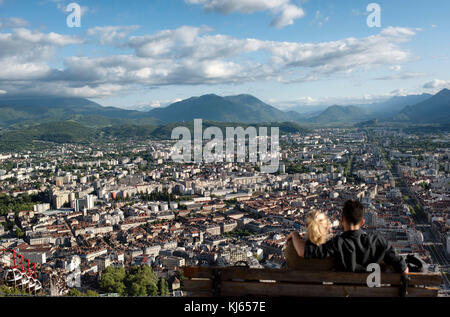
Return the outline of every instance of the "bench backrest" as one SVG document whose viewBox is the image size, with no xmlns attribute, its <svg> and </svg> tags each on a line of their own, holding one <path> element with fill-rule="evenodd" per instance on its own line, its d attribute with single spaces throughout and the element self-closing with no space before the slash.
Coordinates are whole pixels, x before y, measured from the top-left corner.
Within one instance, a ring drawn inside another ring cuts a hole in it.
<svg viewBox="0 0 450 317">
<path fill-rule="evenodd" d="M 306 270 L 268 269 L 253 269 L 245 267 L 184 267 L 184 273 L 185 278 L 184 285 L 184 290 L 188 296 L 202 297 L 217 296 L 267 296 L 271 297 L 288 296 L 311 297 L 394 297 L 398 296 L 423 297 L 433 297 L 437 296 L 442 277 L 439 273 L 410 273 L 406 284 L 399 273 L 381 273 L 381 287 L 367 287 L 367 278 L 370 273 L 358 273 Z"/>
</svg>

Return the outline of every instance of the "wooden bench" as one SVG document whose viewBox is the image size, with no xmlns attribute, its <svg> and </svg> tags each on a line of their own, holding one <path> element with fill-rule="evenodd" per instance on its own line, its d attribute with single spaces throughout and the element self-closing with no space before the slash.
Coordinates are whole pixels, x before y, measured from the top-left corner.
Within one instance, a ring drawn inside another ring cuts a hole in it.
<svg viewBox="0 0 450 317">
<path fill-rule="evenodd" d="M 381 287 L 367 287 L 367 278 L 370 273 L 335 272 L 323 269 L 329 268 L 331 261 L 315 260 L 304 260 L 304 264 L 298 263 L 296 269 L 253 269 L 245 267 L 184 267 L 184 290 L 186 296 L 199 297 L 226 296 L 234 297 L 241 296 L 251 296 L 274 297 L 286 296 L 305 297 L 396 297 L 400 296 L 419 297 L 437 297 L 442 278 L 439 273 L 410 273 L 406 281 L 401 274 L 393 273 L 381 273 Z"/>
</svg>

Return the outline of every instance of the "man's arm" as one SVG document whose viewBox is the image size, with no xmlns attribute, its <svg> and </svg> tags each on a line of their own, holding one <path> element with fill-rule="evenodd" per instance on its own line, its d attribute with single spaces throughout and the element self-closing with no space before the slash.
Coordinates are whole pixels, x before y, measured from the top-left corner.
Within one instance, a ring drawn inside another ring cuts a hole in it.
<svg viewBox="0 0 450 317">
<path fill-rule="evenodd" d="M 388 241 L 383 238 L 379 238 L 382 244 L 385 249 L 385 253 L 383 261 L 387 264 L 393 267 L 396 272 L 405 274 L 409 273 L 408 267 L 403 257 L 397 254 L 393 247 Z"/>
</svg>

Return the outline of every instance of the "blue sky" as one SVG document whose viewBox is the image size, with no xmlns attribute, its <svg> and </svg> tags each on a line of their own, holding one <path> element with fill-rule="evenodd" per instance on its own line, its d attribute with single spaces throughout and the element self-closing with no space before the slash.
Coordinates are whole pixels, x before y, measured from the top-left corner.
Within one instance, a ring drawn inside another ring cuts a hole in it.
<svg viewBox="0 0 450 317">
<path fill-rule="evenodd" d="M 0 94 L 10 95 L 25 94 L 50 94 L 87 97 L 106 106 L 145 109 L 149 106 L 163 106 L 173 101 L 207 93 L 223 95 L 249 93 L 279 108 L 286 109 L 298 105 L 345 104 L 369 103 L 392 96 L 427 92 L 432 93 L 450 86 L 450 59 L 449 22 L 450 0 L 398 0 L 376 1 L 381 8 L 381 27 L 368 28 L 366 7 L 372 1 L 352 0 L 128 0 L 75 0 L 82 8 L 81 28 L 67 27 L 65 7 L 72 1 L 56 0 L 0 0 L 0 86 Z"/>
</svg>

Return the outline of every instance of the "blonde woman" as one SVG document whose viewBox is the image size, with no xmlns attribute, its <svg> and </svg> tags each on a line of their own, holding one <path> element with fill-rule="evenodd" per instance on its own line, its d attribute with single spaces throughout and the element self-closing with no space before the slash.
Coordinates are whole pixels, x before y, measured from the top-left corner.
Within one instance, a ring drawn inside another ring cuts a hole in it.
<svg viewBox="0 0 450 317">
<path fill-rule="evenodd" d="M 320 211 L 316 210 L 308 213 L 306 217 L 306 234 L 305 239 L 318 246 L 323 244 L 328 240 L 330 226 L 330 222 L 326 214 Z M 297 264 L 304 261 L 298 256 L 299 248 L 303 248 L 303 244 L 298 242 L 302 239 L 298 232 L 292 232 L 287 238 L 287 242 L 285 248 L 285 253 L 286 263 L 288 268 L 296 268 Z"/>
<path fill-rule="evenodd" d="M 326 214 L 320 211 L 315 210 L 307 214 L 306 221 L 306 239 L 309 240 L 316 245 L 320 245 L 326 242 L 328 238 L 329 233 L 330 223 L 328 218 Z"/>
</svg>

